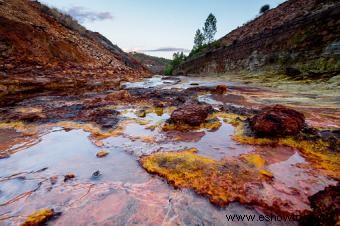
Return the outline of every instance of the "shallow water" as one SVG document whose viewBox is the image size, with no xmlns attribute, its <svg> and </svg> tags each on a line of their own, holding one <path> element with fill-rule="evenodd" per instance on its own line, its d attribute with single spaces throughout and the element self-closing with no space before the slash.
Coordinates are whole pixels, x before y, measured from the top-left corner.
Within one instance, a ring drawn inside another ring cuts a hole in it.
<svg viewBox="0 0 340 226">
<path fill-rule="evenodd" d="M 130 225 L 138 224 L 151 225 L 255 225 L 252 221 L 238 222 L 228 222 L 226 214 L 253 214 L 257 216 L 264 211 L 255 206 L 243 206 L 237 203 L 233 203 L 224 208 L 218 208 L 209 203 L 207 199 L 185 189 L 175 189 L 169 185 L 160 177 L 150 175 L 137 163 L 140 156 L 158 151 L 174 151 L 190 148 L 198 148 L 198 154 L 217 160 L 225 158 L 235 158 L 245 154 L 256 153 L 266 160 L 266 167 L 274 176 L 273 183 L 264 185 L 267 192 L 273 197 L 278 197 L 292 201 L 297 210 L 310 208 L 307 197 L 335 183 L 335 181 L 315 171 L 301 155 L 298 150 L 281 146 L 260 146 L 242 145 L 233 140 L 234 127 L 220 119 L 222 126 L 216 131 L 201 130 L 186 132 L 171 131 L 165 132 L 159 128 L 170 116 L 171 110 L 165 110 L 161 113 L 149 112 L 143 117 L 138 116 L 139 107 L 116 106 L 122 117 L 122 133 L 100 140 L 101 145 L 96 145 L 90 133 L 78 128 L 64 128 L 52 123 L 40 126 L 36 135 L 26 136 L 12 129 L 0 130 L 0 134 L 5 134 L 0 140 L 1 151 L 16 149 L 9 158 L 0 159 L 0 225 L 17 225 L 23 222 L 26 216 L 41 208 L 53 208 L 57 211 L 62 212 L 61 216 L 50 222 L 51 225 L 83 225 L 87 224 Z M 226 104 L 259 107 L 269 103 L 268 98 L 287 103 L 288 99 L 280 98 L 288 94 L 280 93 L 265 89 L 226 82 L 222 82 L 230 87 L 227 95 L 201 95 L 198 100 L 210 103 L 216 107 Z M 196 82 L 205 86 L 214 86 L 222 81 L 201 80 L 197 78 L 180 78 L 180 82 L 176 80 L 170 81 L 158 76 L 139 83 L 125 84 L 127 88 L 139 87 L 174 88 L 183 89 Z M 296 98 L 297 102 L 289 102 L 308 113 L 308 120 L 322 127 L 339 126 L 339 118 L 330 116 L 328 108 L 311 108 L 307 102 L 315 96 Z M 110 151 L 106 158 L 97 158 L 96 153 L 103 149 Z M 64 174 L 73 173 L 75 178 L 64 183 Z M 275 225 L 295 225 L 297 222 L 275 222 Z M 257 222 L 257 225 L 272 225 L 274 222 Z M 97 171 L 101 172 L 98 177 L 92 174 Z M 50 104 L 59 104 L 52 100 Z M 338 106 L 332 106 L 336 111 Z"/>
</svg>

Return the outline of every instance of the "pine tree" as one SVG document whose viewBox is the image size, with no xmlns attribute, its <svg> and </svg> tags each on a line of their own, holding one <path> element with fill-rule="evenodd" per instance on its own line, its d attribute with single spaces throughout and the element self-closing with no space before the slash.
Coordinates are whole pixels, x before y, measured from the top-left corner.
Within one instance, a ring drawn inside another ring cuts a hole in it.
<svg viewBox="0 0 340 226">
<path fill-rule="evenodd" d="M 200 29 L 199 28 L 196 32 L 194 40 L 194 47 L 192 48 L 197 49 L 198 49 L 203 46 L 204 42 L 205 42 L 205 38 L 203 33 L 202 33 Z"/>
<path fill-rule="evenodd" d="M 214 41 L 214 38 L 217 31 L 217 20 L 215 16 L 211 13 L 210 13 L 204 25 L 203 30 L 206 43 L 209 44 Z"/>
</svg>

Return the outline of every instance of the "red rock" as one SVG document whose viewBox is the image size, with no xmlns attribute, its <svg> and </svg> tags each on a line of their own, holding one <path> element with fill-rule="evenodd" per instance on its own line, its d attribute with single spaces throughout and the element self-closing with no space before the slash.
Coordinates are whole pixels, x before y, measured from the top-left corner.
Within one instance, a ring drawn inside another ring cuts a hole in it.
<svg viewBox="0 0 340 226">
<path fill-rule="evenodd" d="M 227 91 L 227 86 L 225 85 L 217 85 L 214 91 L 213 92 L 213 93 L 220 94 L 225 94 Z"/>
<path fill-rule="evenodd" d="M 299 133 L 303 129 L 305 122 L 305 118 L 303 114 L 299 112 L 281 105 L 274 105 L 276 106 L 267 107 L 263 108 L 262 111 L 255 116 L 250 120 L 250 125 L 252 129 L 257 135 L 262 136 L 276 137 L 279 136 L 295 135 Z"/>
<path fill-rule="evenodd" d="M 45 114 L 41 111 L 43 110 L 39 108 L 26 108 L 28 109 L 23 109 L 19 111 L 13 112 L 12 113 L 10 117 L 12 120 L 16 120 L 28 122 L 34 122 L 46 118 Z"/>
<path fill-rule="evenodd" d="M 8 158 L 11 156 L 7 153 L 0 153 L 0 159 Z"/>
<path fill-rule="evenodd" d="M 58 181 L 58 176 L 52 176 L 51 178 L 50 176 L 50 181 L 51 185 L 55 185 Z"/>
<path fill-rule="evenodd" d="M 326 187 L 325 189 L 308 198 L 311 204 L 311 208 L 314 210 L 311 213 L 303 217 L 299 220 L 299 225 L 338 225 L 339 221 L 340 205 L 340 183 L 339 185 Z"/>
<path fill-rule="evenodd" d="M 75 174 L 71 173 L 69 173 L 65 175 L 64 178 L 64 182 L 68 182 L 67 181 L 75 178 Z"/>
<path fill-rule="evenodd" d="M 120 91 L 115 91 L 106 96 L 105 99 L 107 101 L 122 101 L 131 99 L 131 97 L 130 93 L 126 90 L 118 90 Z"/>
<path fill-rule="evenodd" d="M 96 154 L 97 158 L 103 158 L 107 156 L 108 154 L 109 156 L 109 152 L 105 150 L 102 150 L 100 151 Z"/>
<path fill-rule="evenodd" d="M 0 56 L 0 85 L 14 85 L 11 89 L 11 94 L 28 94 L 28 91 L 38 93 L 46 91 L 54 91 L 85 90 L 112 89 L 118 86 L 121 78 L 131 81 L 138 80 L 151 74 L 149 70 L 115 45 L 99 33 L 88 31 L 76 22 L 69 26 L 64 26 L 63 14 L 36 1 L 16 0 L 10 0 L 0 6 L 0 35 L 1 39 Z M 41 77 L 48 81 L 37 82 Z M 0 95 L 5 92 L 0 91 Z"/>
<path fill-rule="evenodd" d="M 113 128 L 119 121 L 118 114 L 120 113 L 115 110 L 111 109 L 106 109 L 103 108 L 99 109 L 95 109 L 87 110 L 81 113 L 79 116 L 80 119 L 85 122 L 94 122 L 103 128 L 107 129 L 109 128 Z"/>
<path fill-rule="evenodd" d="M 177 124 L 184 123 L 193 126 L 198 126 L 205 121 L 205 120 L 208 116 L 208 114 L 212 111 L 212 107 L 210 105 L 206 105 L 190 101 L 184 104 L 177 109 L 171 114 L 170 121 L 172 123 L 179 123 Z"/>
<path fill-rule="evenodd" d="M 7 88 L 6 86 L 0 85 L 0 95 L 3 94 L 7 94 L 8 93 Z"/>
</svg>

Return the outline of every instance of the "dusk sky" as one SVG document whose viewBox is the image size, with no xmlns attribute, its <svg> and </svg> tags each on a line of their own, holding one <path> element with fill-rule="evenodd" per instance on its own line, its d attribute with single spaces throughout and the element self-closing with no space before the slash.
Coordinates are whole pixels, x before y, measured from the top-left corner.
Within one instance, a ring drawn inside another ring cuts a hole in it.
<svg viewBox="0 0 340 226">
<path fill-rule="evenodd" d="M 202 27 L 208 14 L 212 12 L 217 17 L 217 27 L 218 31 L 215 38 L 218 39 L 237 27 L 252 19 L 258 15 L 260 7 L 265 4 L 275 7 L 285 0 L 239 0 L 235 1 L 219 0 L 134 0 L 99 0 L 95 1 L 91 0 L 40 0 L 50 6 L 56 7 L 76 17 L 87 29 L 99 32 L 126 51 L 137 51 L 154 50 L 168 48 L 191 49 L 193 45 L 193 39 L 196 30 Z M 147 54 L 170 58 L 174 51 L 148 51 Z"/>
</svg>

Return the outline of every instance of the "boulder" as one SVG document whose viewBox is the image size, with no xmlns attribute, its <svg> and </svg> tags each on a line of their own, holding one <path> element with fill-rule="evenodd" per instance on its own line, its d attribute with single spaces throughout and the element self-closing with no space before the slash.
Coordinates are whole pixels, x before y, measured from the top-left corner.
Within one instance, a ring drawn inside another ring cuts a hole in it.
<svg viewBox="0 0 340 226">
<path fill-rule="evenodd" d="M 322 225 L 338 225 L 339 221 L 340 205 L 340 187 L 339 183 L 335 186 L 331 186 L 327 187 L 323 190 L 308 198 L 311 204 L 311 208 L 314 210 L 311 213 L 301 218 L 298 225 L 307 225 L 311 226 Z"/>
<path fill-rule="evenodd" d="M 200 102 L 189 101 L 184 104 L 178 108 L 172 113 L 169 121 L 170 123 L 181 124 L 187 124 L 191 126 L 198 126 L 205 121 L 205 120 L 208 116 L 209 113 L 213 111 L 213 109 L 210 105 L 202 104 L 198 103 Z"/>
<path fill-rule="evenodd" d="M 274 137 L 285 136 L 298 134 L 303 128 L 305 124 L 305 118 L 303 114 L 293 109 L 280 105 L 274 105 L 276 106 L 265 107 L 256 115 L 250 120 L 250 124 L 251 128 L 257 136 Z"/>
<path fill-rule="evenodd" d="M 217 94 L 221 94 L 221 95 L 226 93 L 227 91 L 227 86 L 225 85 L 217 85 L 215 89 L 214 88 L 213 93 Z"/>
</svg>

